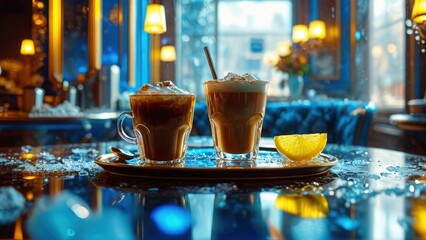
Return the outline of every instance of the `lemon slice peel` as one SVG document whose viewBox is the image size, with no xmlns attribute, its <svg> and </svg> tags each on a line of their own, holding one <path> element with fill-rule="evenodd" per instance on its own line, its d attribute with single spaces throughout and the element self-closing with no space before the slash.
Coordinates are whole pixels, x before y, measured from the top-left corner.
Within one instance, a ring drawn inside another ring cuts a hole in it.
<svg viewBox="0 0 426 240">
<path fill-rule="evenodd" d="M 291 161 L 299 163 L 306 163 L 310 161 L 321 154 L 327 143 L 327 133 L 315 133 L 311 134 L 299 134 L 283 135 L 275 136 L 274 139 L 275 146 L 278 152 Z"/>
</svg>

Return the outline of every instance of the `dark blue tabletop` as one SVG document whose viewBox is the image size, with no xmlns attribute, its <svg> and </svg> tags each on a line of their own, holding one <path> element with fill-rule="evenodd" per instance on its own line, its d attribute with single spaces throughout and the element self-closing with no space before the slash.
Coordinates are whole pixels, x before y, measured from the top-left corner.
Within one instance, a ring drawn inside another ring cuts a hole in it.
<svg viewBox="0 0 426 240">
<path fill-rule="evenodd" d="M 317 176 L 270 180 L 266 179 L 220 180 L 153 179 L 115 175 L 104 170 L 93 161 L 96 156 L 108 153 L 108 147 L 113 145 L 125 148 L 134 148 L 123 142 L 104 142 L 93 144 L 60 145 L 33 147 L 27 146 L 16 148 L 0 148 L 0 239 L 19 238 L 92 239 L 96 237 L 106 239 L 321 239 L 426 239 L 426 157 L 389 150 L 356 146 L 344 146 L 329 143 L 323 153 L 337 157 L 338 161 L 329 171 Z M 192 147 L 208 147 L 210 140 L 203 138 L 190 138 Z M 265 149 L 271 149 L 271 139 L 264 138 L 260 146 Z"/>
</svg>

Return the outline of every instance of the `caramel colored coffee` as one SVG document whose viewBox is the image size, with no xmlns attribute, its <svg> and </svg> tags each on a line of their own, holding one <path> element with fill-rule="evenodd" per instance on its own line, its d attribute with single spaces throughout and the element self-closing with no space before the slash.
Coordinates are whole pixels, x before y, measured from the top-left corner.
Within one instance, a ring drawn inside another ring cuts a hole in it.
<svg viewBox="0 0 426 240">
<path fill-rule="evenodd" d="M 248 82 L 236 81 L 209 81 L 204 84 L 205 93 L 213 135 L 216 147 L 222 152 L 233 154 L 242 154 L 251 152 L 257 148 L 260 138 L 267 97 L 266 92 L 267 82 L 261 81 Z"/>
<path fill-rule="evenodd" d="M 139 147 L 139 151 L 143 153 L 145 159 L 152 161 L 169 161 L 183 158 L 186 152 L 186 142 L 192 128 L 195 100 L 195 96 L 191 94 L 136 94 L 130 96 L 130 102 L 133 119 L 133 125 Z"/>
</svg>

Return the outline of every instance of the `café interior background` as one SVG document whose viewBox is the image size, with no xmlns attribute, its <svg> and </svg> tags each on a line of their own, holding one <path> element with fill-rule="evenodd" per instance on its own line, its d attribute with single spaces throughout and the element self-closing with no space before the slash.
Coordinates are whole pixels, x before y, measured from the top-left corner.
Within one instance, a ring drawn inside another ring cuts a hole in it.
<svg viewBox="0 0 426 240">
<path fill-rule="evenodd" d="M 306 54 L 309 60 L 310 70 L 304 77 L 302 98 L 312 101 L 341 100 L 347 99 L 371 102 L 378 108 L 370 128 L 367 146 L 380 147 L 422 154 L 426 154 L 424 147 L 424 132 L 402 130 L 390 124 L 389 118 L 394 114 L 409 113 L 407 102 L 412 99 L 423 99 L 425 92 L 425 55 L 421 41 L 410 19 L 414 0 L 302 0 L 298 1 L 284 0 L 253 1 L 227 0 L 172 0 L 155 1 L 117 0 L 106 1 L 98 0 L 0 0 L 0 80 L 1 112 L 22 111 L 22 102 L 19 97 L 26 89 L 41 88 L 45 91 L 44 103 L 54 105 L 60 104 L 71 87 L 83 87 L 82 94 L 101 94 L 92 80 L 103 74 L 118 79 L 117 87 L 110 89 L 109 94 L 116 96 L 117 106 L 112 106 L 118 111 L 125 109 L 127 105 L 119 101 L 144 84 L 173 79 L 175 84 L 196 94 L 198 101 L 204 101 L 202 83 L 212 78 L 203 50 L 208 45 L 219 77 L 223 77 L 227 72 L 244 73 L 257 73 L 262 79 L 270 81 L 269 101 L 289 101 L 289 91 L 283 80 L 289 76 L 270 65 L 271 58 L 281 51 L 278 47 L 289 43 L 300 46 L 293 34 L 294 26 L 300 24 L 307 25 L 319 19 L 325 24 L 325 36 L 308 39 Z M 147 5 L 151 3 L 164 4 L 167 28 L 159 32 L 150 33 L 144 30 Z M 94 100 L 80 105 L 83 110 L 96 109 L 101 103 Z M 34 49 L 27 52 L 23 39 L 31 39 Z M 171 55 L 163 55 L 161 50 L 172 49 Z"/>
</svg>

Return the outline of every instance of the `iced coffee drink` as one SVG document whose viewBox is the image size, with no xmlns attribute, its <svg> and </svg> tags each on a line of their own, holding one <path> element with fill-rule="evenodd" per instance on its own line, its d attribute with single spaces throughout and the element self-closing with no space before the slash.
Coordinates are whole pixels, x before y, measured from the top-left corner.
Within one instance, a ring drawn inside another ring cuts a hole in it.
<svg viewBox="0 0 426 240">
<path fill-rule="evenodd" d="M 140 157 L 148 163 L 155 164 L 167 164 L 181 162 L 186 154 L 187 142 L 192 126 L 195 101 L 195 95 L 191 94 L 186 91 L 176 87 L 171 81 L 159 82 L 156 87 L 149 84 L 144 85 L 138 92 L 130 96 L 130 101 L 131 113 L 124 113 L 120 116 L 118 124 L 119 133 L 122 138 L 127 141 L 138 144 Z M 123 120 L 127 117 L 131 117 L 133 122 L 133 129 L 137 138 L 129 137 L 122 129 Z"/>
<path fill-rule="evenodd" d="M 212 80 L 204 83 L 205 96 L 206 98 L 209 118 L 211 125 L 216 154 L 220 159 L 229 160 L 239 159 L 244 160 L 252 160 L 257 157 L 267 97 L 267 90 L 268 82 L 259 80 L 256 75 L 245 74 L 241 76 L 234 74 L 228 74 L 224 79 L 218 80 Z"/>
</svg>

